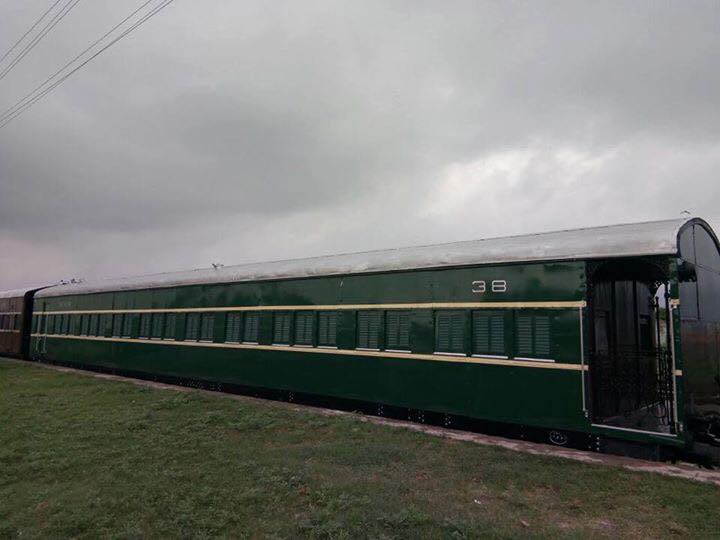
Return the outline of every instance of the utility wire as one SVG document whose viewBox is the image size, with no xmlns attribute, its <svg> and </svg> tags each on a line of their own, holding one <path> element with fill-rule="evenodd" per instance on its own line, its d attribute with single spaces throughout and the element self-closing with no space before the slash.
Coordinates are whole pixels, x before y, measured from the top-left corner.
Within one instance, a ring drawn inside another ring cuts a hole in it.
<svg viewBox="0 0 720 540">
<path fill-rule="evenodd" d="M 157 6 L 135 23 L 86 60 L 34 97 L 18 109 L 0 119 L 0 129 L 16 118 L 72 75 L 110 47 L 140 26 L 175 0 L 164 0 L 161 4 Z"/>
<path fill-rule="evenodd" d="M 40 33 L 31 40 L 2 72 L 0 72 L 0 81 L 2 81 L 5 77 L 53 28 L 78 4 L 80 0 L 69 0 L 53 17 L 40 32 Z"/>
<path fill-rule="evenodd" d="M 0 113 L 0 123 L 16 109 L 22 107 L 28 99 L 32 97 L 37 91 L 42 89 L 47 84 L 58 75 L 101 42 L 116 30 L 149 4 L 156 0 L 147 0 L 124 19 L 91 44 L 44 81 L 11 107 Z"/>
<path fill-rule="evenodd" d="M 59 4 L 61 0 L 56 0 L 35 22 L 5 53 L 0 58 L 0 63 L 2 63 L 9 54 L 28 36 L 47 15 L 49 13 Z"/>
</svg>

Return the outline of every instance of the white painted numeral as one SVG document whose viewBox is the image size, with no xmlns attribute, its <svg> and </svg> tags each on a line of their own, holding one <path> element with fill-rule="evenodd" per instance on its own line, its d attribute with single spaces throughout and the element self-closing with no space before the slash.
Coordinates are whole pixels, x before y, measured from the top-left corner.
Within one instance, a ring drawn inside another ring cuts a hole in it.
<svg viewBox="0 0 720 540">
<path fill-rule="evenodd" d="M 471 285 L 472 285 L 471 291 L 474 293 L 482 293 L 486 292 L 486 285 L 485 281 L 473 281 Z"/>
<path fill-rule="evenodd" d="M 491 288 L 492 292 L 506 292 L 507 290 L 507 282 L 504 280 L 493 280 L 491 284 Z"/>
</svg>

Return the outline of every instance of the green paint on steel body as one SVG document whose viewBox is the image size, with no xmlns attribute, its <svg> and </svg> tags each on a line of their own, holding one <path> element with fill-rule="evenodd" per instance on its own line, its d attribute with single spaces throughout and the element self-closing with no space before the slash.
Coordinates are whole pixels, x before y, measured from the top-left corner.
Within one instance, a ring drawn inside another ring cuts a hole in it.
<svg viewBox="0 0 720 540">
<path fill-rule="evenodd" d="M 289 280 L 200 285 L 56 297 L 43 297 L 38 299 L 38 309 L 56 310 L 145 309 L 233 306 L 363 304 L 368 303 L 490 302 L 571 301 L 584 299 L 585 264 L 578 262 L 514 265 L 344 276 L 320 277 Z M 508 292 L 502 293 L 489 291 L 483 294 L 473 293 L 471 283 L 478 280 L 506 280 Z"/>
<path fill-rule="evenodd" d="M 51 338 L 33 338 L 33 357 L 183 378 L 277 389 L 367 401 L 505 422 L 592 433 L 597 432 L 583 412 L 582 371 L 478 364 L 414 359 L 314 353 L 312 348 L 302 353 L 279 350 L 261 350 L 102 341 Z M 561 302 L 586 300 L 585 262 L 559 262 L 553 263 L 517 264 L 272 281 L 200 285 L 39 298 L 35 311 L 217 308 L 236 306 L 282 306 L 478 302 Z M 551 309 L 555 322 L 550 356 L 560 363 L 579 364 L 582 360 L 580 311 L 576 308 Z M 433 309 L 414 309 L 411 313 L 411 353 L 432 354 L 435 348 Z M 356 345 L 356 311 L 339 312 L 337 340 L 338 349 L 353 349 Z M 472 281 L 506 280 L 507 292 L 472 293 Z M 272 342 L 272 312 L 260 313 L 259 344 Z M 224 342 L 226 313 L 216 313 L 214 342 Z M 186 314 L 177 314 L 178 338 L 182 340 Z M 520 311 L 508 310 L 509 329 Z M 512 357 L 514 353 L 510 337 L 506 339 Z M 137 337 L 138 328 L 136 323 L 131 337 Z M 109 325 L 101 335 L 110 336 Z M 636 433 L 625 438 L 638 439 Z"/>
<path fill-rule="evenodd" d="M 107 368 L 138 371 L 168 376 L 284 390 L 360 400 L 508 422 L 577 430 L 587 427 L 587 421 L 582 415 L 580 371 L 480 365 L 472 364 L 313 353 L 311 348 L 306 354 L 281 350 L 273 351 L 188 347 L 181 345 L 154 345 L 150 343 L 119 343 L 73 339 L 59 339 L 47 338 L 45 357 Z"/>
</svg>

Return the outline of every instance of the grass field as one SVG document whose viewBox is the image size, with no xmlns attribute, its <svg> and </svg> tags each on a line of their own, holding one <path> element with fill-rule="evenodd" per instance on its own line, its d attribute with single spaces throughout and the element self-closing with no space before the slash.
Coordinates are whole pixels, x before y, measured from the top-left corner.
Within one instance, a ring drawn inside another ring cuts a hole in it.
<svg viewBox="0 0 720 540">
<path fill-rule="evenodd" d="M 157 389 L 50 370 L 34 365 L 0 360 L 0 537 L 72 536 L 79 537 L 201 537 L 210 536 L 296 538 L 468 538 L 482 536 L 671 536 L 720 537 L 720 490 L 715 486 L 610 467 L 590 465 L 435 438 L 424 434 L 362 422 L 353 416 L 329 417 L 275 403 L 232 399 L 200 393 Z"/>
</svg>

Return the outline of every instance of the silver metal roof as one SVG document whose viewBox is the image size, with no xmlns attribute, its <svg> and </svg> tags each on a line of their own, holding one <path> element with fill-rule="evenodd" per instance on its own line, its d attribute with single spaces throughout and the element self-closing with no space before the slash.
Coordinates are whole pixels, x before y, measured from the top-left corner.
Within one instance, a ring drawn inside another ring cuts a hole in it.
<svg viewBox="0 0 720 540">
<path fill-rule="evenodd" d="M 45 297 L 113 291 L 147 289 L 186 285 L 272 280 L 321 276 L 342 275 L 487 264 L 653 255 L 676 254 L 678 233 L 685 224 L 692 221 L 700 222 L 711 228 L 701 220 L 685 218 L 669 220 L 606 226 L 423 246 L 260 263 L 123 278 L 87 281 L 82 283 L 55 286 L 39 292 L 36 297 Z"/>
<path fill-rule="evenodd" d="M 0 291 L 0 298 L 14 298 L 24 296 L 28 292 L 34 291 L 39 289 L 43 287 L 27 287 L 25 288 L 14 289 L 12 290 Z"/>
</svg>

